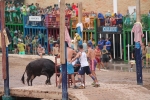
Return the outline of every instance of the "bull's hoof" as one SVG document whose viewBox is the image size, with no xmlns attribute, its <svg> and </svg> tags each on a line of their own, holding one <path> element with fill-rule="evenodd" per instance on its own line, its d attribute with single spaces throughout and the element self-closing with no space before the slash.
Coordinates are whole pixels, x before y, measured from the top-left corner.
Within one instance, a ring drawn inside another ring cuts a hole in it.
<svg viewBox="0 0 150 100">
<path fill-rule="evenodd" d="M 48 83 L 47 79 L 45 82 L 46 86 Z"/>
<path fill-rule="evenodd" d="M 53 85 L 50 83 L 48 83 L 48 85 Z"/>
</svg>

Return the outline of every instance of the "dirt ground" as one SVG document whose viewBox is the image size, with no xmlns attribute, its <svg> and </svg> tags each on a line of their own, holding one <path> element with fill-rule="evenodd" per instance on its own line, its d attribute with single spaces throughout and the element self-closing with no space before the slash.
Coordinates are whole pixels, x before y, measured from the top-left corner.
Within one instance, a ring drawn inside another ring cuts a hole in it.
<svg viewBox="0 0 150 100">
<path fill-rule="evenodd" d="M 110 70 L 106 70 L 98 71 L 98 70 L 96 71 L 99 82 L 105 84 L 105 83 L 110 84 L 131 84 L 136 85 L 136 73 L 134 72 L 124 72 L 116 70 L 117 71 Z M 28 58 L 10 57 L 9 58 L 9 64 L 10 80 L 10 87 L 18 87 L 27 86 L 27 84 L 22 84 L 21 79 L 22 76 L 25 70 L 26 65 L 31 61 L 35 60 L 34 59 Z M 148 89 L 150 90 L 150 73 L 143 72 L 143 86 Z M 43 85 L 45 83 L 46 77 L 44 76 L 39 76 L 41 77 L 36 77 L 33 81 L 33 85 Z M 1 88 L 2 87 L 3 87 L 2 70 L 2 68 L 0 68 L 0 90 Z M 55 84 L 55 75 L 53 75 L 53 77 L 51 79 L 52 84 Z M 89 83 L 87 82 L 92 82 L 92 81 L 87 75 L 86 78 L 86 82 Z M 0 66 L 2 62 L 2 61 L 0 58 Z M 25 77 L 26 79 L 26 75 L 25 73 Z"/>
</svg>

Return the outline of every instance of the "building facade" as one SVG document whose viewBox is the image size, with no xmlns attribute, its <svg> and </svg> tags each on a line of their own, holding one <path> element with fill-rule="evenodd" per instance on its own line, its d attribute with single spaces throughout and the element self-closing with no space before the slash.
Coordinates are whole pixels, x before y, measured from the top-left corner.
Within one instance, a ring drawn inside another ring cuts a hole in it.
<svg viewBox="0 0 150 100">
<path fill-rule="evenodd" d="M 82 2 L 83 4 L 83 10 L 84 8 L 86 12 L 91 11 L 95 11 L 93 12 L 99 13 L 97 12 L 106 13 L 109 9 L 112 13 L 114 12 L 113 9 L 114 9 L 113 4 L 114 0 L 68 0 L 64 0 L 67 2 L 65 3 L 70 3 L 70 4 L 74 3 L 77 4 L 78 2 Z M 124 15 L 125 14 L 126 14 L 128 7 L 136 6 L 136 0 L 116 0 L 114 1 L 117 1 L 117 10 Z M 46 7 L 51 5 L 58 4 L 59 0 L 25 0 L 25 3 L 31 4 L 32 3 L 39 3 L 41 7 Z M 141 14 L 147 14 L 150 9 L 150 0 L 140 0 L 141 2 Z"/>
</svg>

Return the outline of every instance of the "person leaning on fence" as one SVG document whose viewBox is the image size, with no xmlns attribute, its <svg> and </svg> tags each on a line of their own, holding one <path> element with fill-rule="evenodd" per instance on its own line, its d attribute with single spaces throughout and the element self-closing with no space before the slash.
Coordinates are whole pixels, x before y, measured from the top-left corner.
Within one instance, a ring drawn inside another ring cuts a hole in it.
<svg viewBox="0 0 150 100">
<path fill-rule="evenodd" d="M 45 50 L 41 45 L 40 43 L 37 49 L 37 52 L 40 57 L 41 57 L 42 59 L 43 55 L 45 55 Z"/>
</svg>

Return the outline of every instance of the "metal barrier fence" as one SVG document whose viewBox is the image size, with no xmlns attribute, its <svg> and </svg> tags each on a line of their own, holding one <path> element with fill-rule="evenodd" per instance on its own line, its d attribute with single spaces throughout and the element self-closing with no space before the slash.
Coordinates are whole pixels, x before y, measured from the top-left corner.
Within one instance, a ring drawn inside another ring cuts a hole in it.
<svg viewBox="0 0 150 100">
<path fill-rule="evenodd" d="M 126 61 L 130 60 L 131 56 L 131 53 L 134 47 L 134 34 L 130 32 L 132 31 L 124 31 L 123 36 L 123 48 L 124 46 L 123 50 L 124 56 L 124 61 Z M 150 42 L 150 30 L 143 30 L 144 38 L 143 37 L 143 42 L 147 47 L 149 40 Z"/>
<path fill-rule="evenodd" d="M 97 31 L 97 19 L 92 17 L 91 19 L 90 17 L 90 20 L 89 27 L 86 26 L 89 26 L 85 24 L 85 19 L 83 16 L 82 20 L 83 26 L 83 40 L 87 40 L 86 41 L 90 40 L 90 38 L 93 38 L 95 41 L 97 45 L 98 36 Z M 71 38 L 73 39 L 76 32 L 77 32 L 76 27 L 77 22 L 78 24 L 78 18 L 77 17 L 73 17 L 71 20 Z"/>
</svg>

